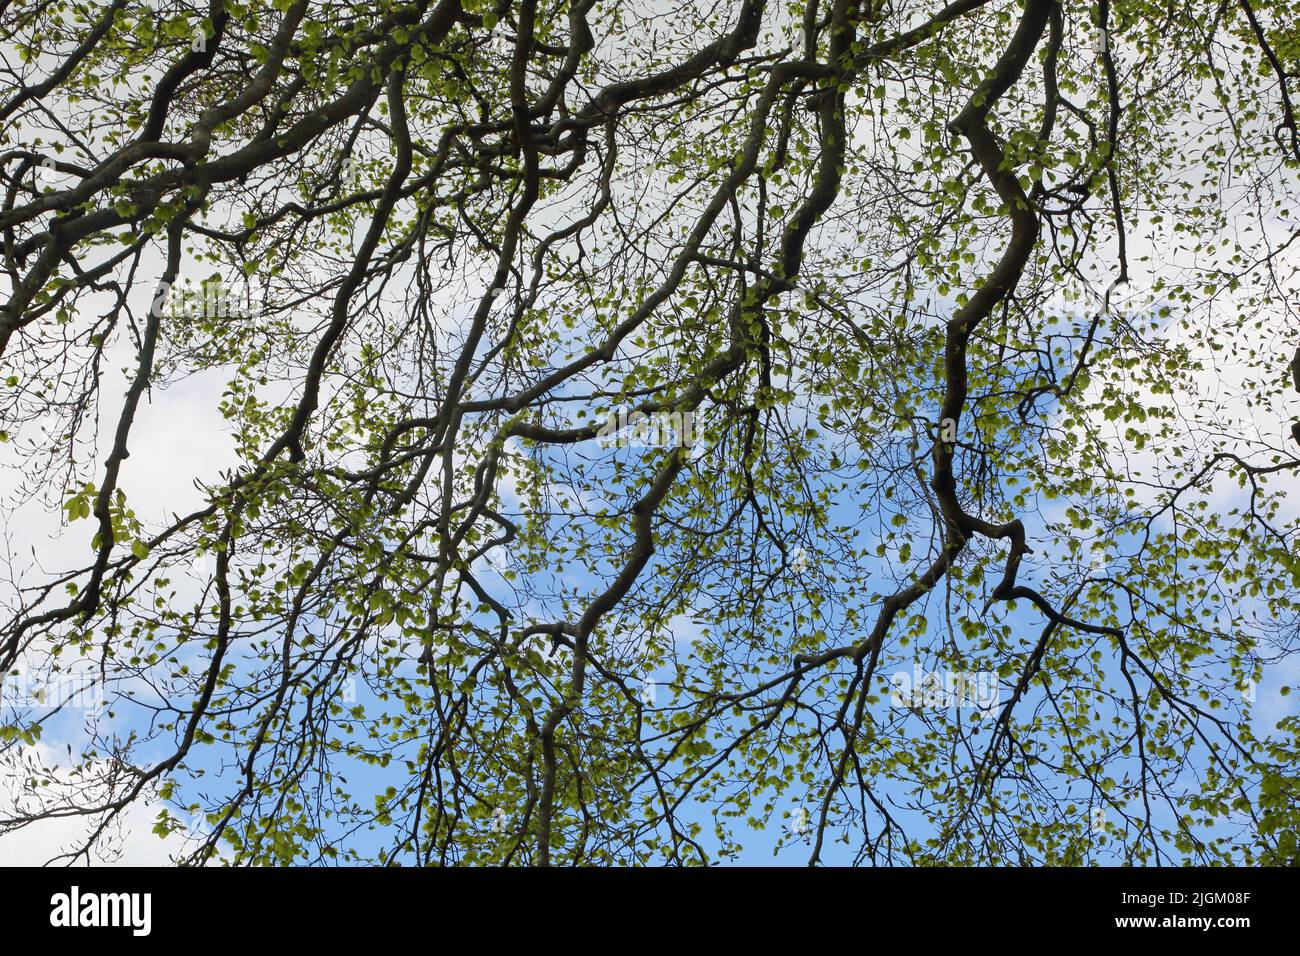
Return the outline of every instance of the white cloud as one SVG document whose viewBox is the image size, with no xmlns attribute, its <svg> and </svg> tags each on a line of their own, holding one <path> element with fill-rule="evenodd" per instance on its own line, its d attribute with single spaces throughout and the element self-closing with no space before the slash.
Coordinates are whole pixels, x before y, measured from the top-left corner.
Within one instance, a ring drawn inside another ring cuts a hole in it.
<svg viewBox="0 0 1300 956">
<path fill-rule="evenodd" d="M 109 828 L 102 847 L 90 855 L 90 866 L 168 866 L 185 847 L 185 838 L 177 833 L 163 839 L 151 832 L 163 804 L 142 800 L 127 808 Z M 76 816 L 43 820 L 0 836 L 0 866 L 41 866 L 62 852 L 79 847 L 96 822 L 89 817 Z M 6 817 L 13 811 L 17 798 L 17 787 L 13 769 L 0 767 L 0 818 Z M 28 749 L 28 754 L 45 766 L 53 768 L 52 779 L 67 781 L 68 773 L 54 767 L 55 748 L 43 745 Z M 86 865 L 82 858 L 77 865 Z"/>
</svg>

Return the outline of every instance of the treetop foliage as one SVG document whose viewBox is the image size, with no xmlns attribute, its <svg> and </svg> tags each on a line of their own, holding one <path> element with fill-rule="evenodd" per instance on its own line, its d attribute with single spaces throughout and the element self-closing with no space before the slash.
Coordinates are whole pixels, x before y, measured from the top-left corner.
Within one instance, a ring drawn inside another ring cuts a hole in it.
<svg viewBox="0 0 1300 956">
<path fill-rule="evenodd" d="M 1282 688 L 1300 650 L 1300 532 L 1293 483 L 1300 461 L 1300 328 L 1295 321 L 1300 5 L 1292 0 L 813 0 L 809 3 L 563 0 L 0 1 L 0 445 L 6 520 L 0 591 L 0 833 L 74 819 L 86 832 L 49 855 L 72 860 L 111 850 L 138 805 L 186 863 L 711 864 L 756 846 L 819 864 L 1290 863 L 1300 855 L 1300 721 Z M 219 469 L 176 452 L 191 394 L 218 416 Z M 189 510 L 165 513 L 150 491 L 164 481 L 191 491 Z M 57 541 L 23 531 L 51 514 L 62 524 Z"/>
</svg>

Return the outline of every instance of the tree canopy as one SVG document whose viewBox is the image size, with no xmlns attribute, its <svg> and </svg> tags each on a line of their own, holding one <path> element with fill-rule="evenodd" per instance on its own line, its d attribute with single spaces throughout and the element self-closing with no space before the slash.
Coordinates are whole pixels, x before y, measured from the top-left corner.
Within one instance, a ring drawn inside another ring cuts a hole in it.
<svg viewBox="0 0 1300 956">
<path fill-rule="evenodd" d="M 185 863 L 715 864 L 753 852 L 825 864 L 1288 863 L 1300 856 L 1300 719 L 1288 695 L 1300 648 L 1300 326 L 1295 322 L 1300 148 L 1300 5 L 1293 0 L 816 0 L 775 4 L 757 0 L 271 0 L 0 0 L 0 448 L 5 518 L 0 591 L 0 835 L 72 820 L 84 830 L 49 856 L 74 860 L 110 851 L 136 806 Z M 186 510 L 166 510 L 161 484 L 189 490 Z"/>
</svg>

